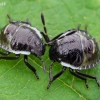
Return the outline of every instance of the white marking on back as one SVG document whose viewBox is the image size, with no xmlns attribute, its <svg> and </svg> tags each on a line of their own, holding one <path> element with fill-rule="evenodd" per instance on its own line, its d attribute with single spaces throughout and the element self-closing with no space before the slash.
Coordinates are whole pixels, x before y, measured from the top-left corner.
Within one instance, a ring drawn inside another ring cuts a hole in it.
<svg viewBox="0 0 100 100">
<path fill-rule="evenodd" d="M 79 66 L 79 70 L 82 70 L 81 66 L 80 68 Z"/>
<path fill-rule="evenodd" d="M 28 51 L 18 51 L 10 50 L 12 51 L 8 51 L 14 53 L 15 54 L 19 54 L 30 55 L 30 52 Z"/>
<path fill-rule="evenodd" d="M 58 40 L 58 42 L 62 40 L 63 39 L 58 39 L 61 37 L 65 36 L 71 32 L 73 32 L 73 30 L 70 30 L 64 33 L 60 36 L 59 35 L 57 42 Z"/>
<path fill-rule="evenodd" d="M 4 35 L 6 32 L 6 31 L 11 24 L 8 24 L 4 30 Z"/>
<path fill-rule="evenodd" d="M 35 28 L 31 27 L 36 31 L 36 33 L 42 40 L 42 36 L 40 32 L 40 31 Z"/>
<path fill-rule="evenodd" d="M 67 67 L 74 69 L 79 69 L 79 67 L 75 67 L 75 66 L 65 62 L 61 62 L 61 65 Z"/>
<path fill-rule="evenodd" d="M 4 45 L 0 46 L 0 47 L 5 50 L 15 54 L 19 54 L 30 55 L 30 51 L 19 51 L 11 50 L 13 49 L 9 46 L 11 45 L 5 46 Z"/>
<path fill-rule="evenodd" d="M 26 24 L 22 24 L 22 26 L 25 26 L 29 28 L 30 29 L 35 30 L 37 35 L 42 39 L 42 36 L 39 30 L 34 27 L 31 26 Z"/>
<path fill-rule="evenodd" d="M 59 37 L 65 36 L 66 35 L 73 31 L 74 30 L 69 30 L 71 31 L 68 31 L 64 33 L 60 36 Z"/>
</svg>

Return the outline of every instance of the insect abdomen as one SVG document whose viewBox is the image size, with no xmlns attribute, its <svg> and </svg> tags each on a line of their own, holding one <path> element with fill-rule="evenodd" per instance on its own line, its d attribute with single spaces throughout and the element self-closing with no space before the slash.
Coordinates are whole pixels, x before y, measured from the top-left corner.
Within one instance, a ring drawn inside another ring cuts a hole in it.
<svg viewBox="0 0 100 100">
<path fill-rule="evenodd" d="M 57 41 L 50 49 L 50 56 L 51 60 L 55 60 L 54 59 L 57 61 L 62 61 L 73 65 L 77 67 L 82 64 L 83 60 L 83 53 L 81 43 L 80 37 L 76 34 L 72 34 L 74 35 L 66 36 L 63 38 Z M 77 39 L 78 38 L 80 39 Z"/>
<path fill-rule="evenodd" d="M 92 37 L 88 35 L 84 32 L 84 33 L 83 35 L 83 31 L 77 31 L 77 32 L 70 35 L 66 36 L 61 39 L 57 40 L 54 45 L 50 48 L 50 59 L 52 60 L 62 62 L 60 63 L 64 66 L 66 65 L 66 67 L 70 67 L 68 66 L 67 66 L 68 64 L 72 65 L 72 68 L 75 69 L 86 69 L 91 68 L 95 66 L 99 60 L 99 56 L 98 52 L 99 50 L 96 42 Z M 65 63 L 62 63 L 63 62 Z"/>
<path fill-rule="evenodd" d="M 38 35 L 37 33 L 36 35 L 36 30 L 31 29 L 25 26 L 21 26 L 19 27 L 15 26 L 17 27 L 15 31 L 14 30 L 14 35 L 12 36 L 11 43 L 10 42 L 11 48 L 12 50 L 18 52 L 16 51 L 20 52 L 19 51 L 29 52 L 38 56 L 42 56 L 43 55 L 45 51 L 45 47 L 42 40 Z"/>
</svg>

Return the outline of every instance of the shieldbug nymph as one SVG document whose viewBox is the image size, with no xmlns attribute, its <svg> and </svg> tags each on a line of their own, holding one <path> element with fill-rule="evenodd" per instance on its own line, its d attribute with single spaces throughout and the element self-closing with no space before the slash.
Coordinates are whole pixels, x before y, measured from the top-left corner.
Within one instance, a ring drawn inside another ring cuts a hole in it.
<svg viewBox="0 0 100 100">
<path fill-rule="evenodd" d="M 5 52 L 0 52 L 0 53 L 2 56 L 1 55 L 0 59 L 13 60 L 17 59 L 21 56 L 19 55 L 22 54 L 24 55 L 24 62 L 28 68 L 32 70 L 34 73 L 37 79 L 39 79 L 39 77 L 37 73 L 35 68 L 31 65 L 29 64 L 28 59 L 28 55 L 32 54 L 39 58 L 41 61 L 43 65 L 45 71 L 45 66 L 44 62 L 41 57 L 43 54 L 44 56 L 45 48 L 45 44 L 43 43 L 42 36 L 43 34 L 43 36 L 47 42 L 48 40 L 47 35 L 46 35 L 42 32 L 41 32 L 36 28 L 31 26 L 31 24 L 27 21 L 29 20 L 23 21 L 15 21 L 11 20 L 10 16 L 8 15 L 7 15 L 9 20 L 9 24 L 4 27 L 1 32 L 0 37 L 0 48 L 4 49 L 5 50 L 7 51 Z M 13 53 L 16 55 L 13 57 L 7 56 L 11 53 Z"/>
<path fill-rule="evenodd" d="M 79 25 L 77 29 L 72 29 L 60 34 L 46 44 L 50 46 L 49 55 L 49 56 L 52 61 L 52 62 L 49 69 L 49 75 L 50 79 L 49 83 L 47 87 L 48 90 L 52 82 L 58 78 L 61 75 L 65 72 L 66 68 L 70 67 L 69 68 L 69 70 L 71 74 L 85 81 L 87 89 L 88 87 L 87 77 L 95 80 L 98 86 L 100 86 L 100 85 L 96 77 L 91 75 L 85 74 L 79 71 L 89 69 L 95 67 L 100 61 L 100 57 L 98 45 L 96 41 L 93 37 L 88 34 L 87 30 L 87 26 L 86 25 L 85 30 L 80 30 L 80 26 Z M 55 62 L 59 62 L 63 67 L 61 71 L 55 75 L 53 77 L 52 72 L 52 67 L 54 63 Z M 43 14 L 42 17 L 43 22 L 45 21 L 44 18 Z M 44 22 L 43 25 L 45 26 Z"/>
</svg>

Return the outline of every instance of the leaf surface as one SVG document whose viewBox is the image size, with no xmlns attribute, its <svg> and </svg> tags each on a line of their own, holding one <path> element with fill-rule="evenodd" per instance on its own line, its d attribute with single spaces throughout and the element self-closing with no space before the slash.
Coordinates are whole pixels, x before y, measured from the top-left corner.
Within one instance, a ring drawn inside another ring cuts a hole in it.
<svg viewBox="0 0 100 100">
<path fill-rule="evenodd" d="M 29 56 L 29 63 L 35 67 L 40 78 L 38 81 L 32 71 L 27 68 L 23 61 L 23 55 L 17 60 L 11 61 L 4 60 L 0 60 L 0 100 L 100 100 L 100 90 L 94 80 L 88 79 L 89 89 L 86 88 L 84 81 L 81 80 L 75 77 L 70 74 L 68 68 L 67 70 L 63 75 L 53 82 L 49 90 L 46 89 L 49 80 L 49 76 L 48 72 L 51 61 L 50 62 L 48 51 L 49 53 L 49 48 L 48 46 L 45 55 L 41 58 L 43 58 L 46 64 L 47 68 L 47 73 L 44 73 L 43 70 L 42 65 L 39 59 L 32 55 Z M 43 31 L 43 27 L 40 16 L 41 12 L 44 13 L 45 18 L 46 22 L 46 26 L 48 31 L 48 35 L 49 35 L 51 39 L 61 33 L 66 31 L 70 29 L 77 28 L 78 24 L 81 24 L 81 28 L 82 30 L 87 23 L 88 27 L 88 31 L 97 41 L 99 45 L 100 43 L 100 0 L 48 0 L 0 0 L 0 29 L 2 29 L 8 22 L 6 15 L 9 14 L 13 20 L 25 20 L 28 18 L 32 25 L 42 31 Z M 100 63 L 98 66 L 92 69 L 83 71 L 85 73 L 96 76 L 100 84 Z M 54 75 L 62 69 L 62 67 L 59 63 L 55 63 L 53 66 L 53 75 Z"/>
</svg>

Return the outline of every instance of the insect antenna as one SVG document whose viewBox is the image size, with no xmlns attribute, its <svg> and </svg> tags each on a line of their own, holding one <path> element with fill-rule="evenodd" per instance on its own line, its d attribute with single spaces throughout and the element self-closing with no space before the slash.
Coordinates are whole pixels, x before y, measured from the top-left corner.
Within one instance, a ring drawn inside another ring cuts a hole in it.
<svg viewBox="0 0 100 100">
<path fill-rule="evenodd" d="M 31 22 L 30 24 L 28 17 L 26 20 L 26 24 L 32 25 L 31 24 Z"/>
<path fill-rule="evenodd" d="M 78 32 L 80 30 L 81 24 L 79 24 L 77 28 Z"/>
<path fill-rule="evenodd" d="M 86 33 L 87 31 L 88 25 L 86 23 L 85 28 Z"/>
<path fill-rule="evenodd" d="M 11 22 L 11 18 L 9 14 L 7 14 L 7 18 L 9 19 L 9 22 Z"/>
<path fill-rule="evenodd" d="M 50 40 L 47 33 L 47 27 L 46 29 L 45 21 L 43 13 L 41 13 L 41 18 L 44 30 L 45 33 L 41 32 L 43 35 L 46 41 L 46 42 L 50 42 Z"/>
<path fill-rule="evenodd" d="M 11 23 L 16 23 L 16 21 L 13 21 L 8 13 L 7 16 L 10 24 Z"/>
</svg>

